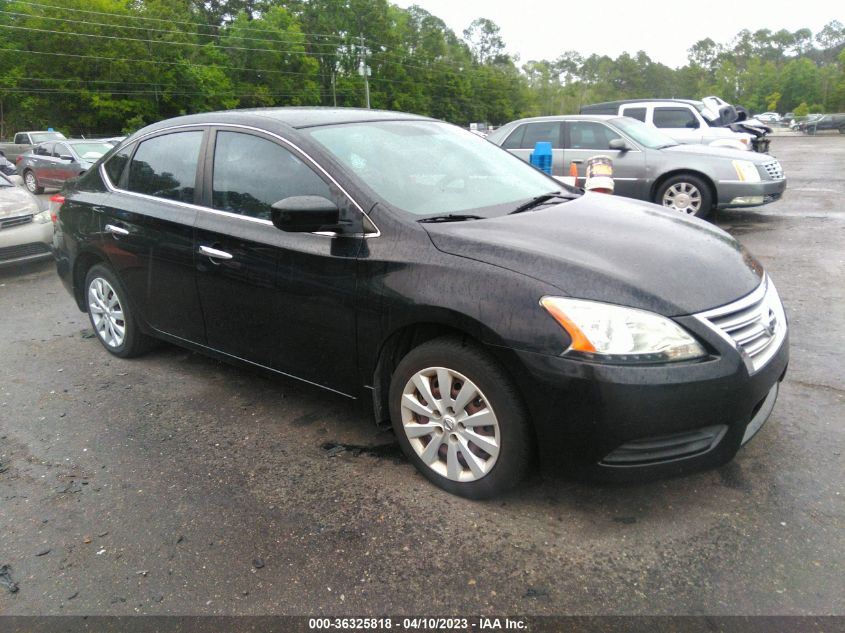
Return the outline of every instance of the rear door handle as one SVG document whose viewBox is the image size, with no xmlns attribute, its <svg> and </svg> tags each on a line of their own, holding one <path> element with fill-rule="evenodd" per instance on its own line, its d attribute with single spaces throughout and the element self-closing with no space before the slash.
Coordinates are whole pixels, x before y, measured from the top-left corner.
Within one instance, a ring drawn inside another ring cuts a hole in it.
<svg viewBox="0 0 845 633">
<path fill-rule="evenodd" d="M 105 224 L 105 231 L 110 233 L 116 236 L 126 236 L 130 233 L 127 229 L 117 226 L 110 224 Z"/>
<path fill-rule="evenodd" d="M 227 252 L 203 245 L 204 246 L 200 246 L 198 250 L 200 254 L 207 256 L 214 259 L 225 260 L 229 260 L 233 259 L 233 255 Z"/>
</svg>

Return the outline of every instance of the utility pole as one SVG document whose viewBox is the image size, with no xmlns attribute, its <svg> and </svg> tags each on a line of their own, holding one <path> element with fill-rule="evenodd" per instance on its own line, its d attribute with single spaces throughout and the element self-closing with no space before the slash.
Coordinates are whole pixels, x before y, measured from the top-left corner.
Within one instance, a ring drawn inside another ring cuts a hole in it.
<svg viewBox="0 0 845 633">
<path fill-rule="evenodd" d="M 363 76 L 364 80 L 365 94 L 365 100 L 366 108 L 370 109 L 369 77 L 371 74 L 371 68 L 366 63 L 366 54 L 367 52 L 365 47 L 363 34 L 360 34 L 359 61 L 359 74 Z"/>
<path fill-rule="evenodd" d="M 335 108 L 337 107 L 336 90 L 336 72 L 333 70 L 331 78 L 332 91 L 333 99 L 333 104 Z"/>
</svg>

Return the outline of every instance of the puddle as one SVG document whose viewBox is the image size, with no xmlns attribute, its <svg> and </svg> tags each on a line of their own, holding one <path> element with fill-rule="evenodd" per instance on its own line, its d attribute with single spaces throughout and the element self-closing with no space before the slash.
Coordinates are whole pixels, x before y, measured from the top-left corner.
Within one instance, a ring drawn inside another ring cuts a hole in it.
<svg viewBox="0 0 845 633">
<path fill-rule="evenodd" d="M 327 457 L 333 457 L 345 453 L 349 453 L 354 457 L 362 455 L 366 455 L 381 459 L 392 459 L 395 461 L 405 461 L 398 443 L 394 442 L 372 446 L 368 446 L 351 444 L 347 444 L 330 441 L 322 444 L 321 447 L 326 453 Z"/>
</svg>

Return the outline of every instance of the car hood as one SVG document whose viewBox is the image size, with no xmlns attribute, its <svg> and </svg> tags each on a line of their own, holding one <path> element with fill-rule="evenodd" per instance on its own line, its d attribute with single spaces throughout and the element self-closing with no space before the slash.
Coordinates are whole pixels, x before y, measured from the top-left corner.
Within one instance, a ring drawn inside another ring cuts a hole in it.
<svg viewBox="0 0 845 633">
<path fill-rule="evenodd" d="M 692 154 L 713 157 L 718 157 L 735 160 L 742 160 L 751 161 L 757 163 L 762 163 L 771 158 L 770 156 L 742 150 L 698 144 L 684 144 L 663 148 L 663 151 L 682 154 Z"/>
<path fill-rule="evenodd" d="M 27 213 L 38 213 L 40 209 L 37 199 L 24 189 L 15 185 L 14 187 L 0 187 L 0 218 L 10 217 Z"/>
<path fill-rule="evenodd" d="M 729 234 L 710 224 L 655 205 L 601 194 L 588 193 L 578 199 L 520 214 L 482 220 L 424 225 L 435 247 L 444 252 L 484 262 L 521 273 L 557 287 L 567 296 L 613 303 L 652 311 L 669 316 L 689 315 L 729 303 L 753 291 L 761 282 L 763 271 L 759 263 Z"/>
</svg>

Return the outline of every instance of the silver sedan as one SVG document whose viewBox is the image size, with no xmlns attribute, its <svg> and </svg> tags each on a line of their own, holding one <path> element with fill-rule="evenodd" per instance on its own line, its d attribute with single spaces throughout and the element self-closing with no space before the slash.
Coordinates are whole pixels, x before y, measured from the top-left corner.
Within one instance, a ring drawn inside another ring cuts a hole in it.
<svg viewBox="0 0 845 633">
<path fill-rule="evenodd" d="M 0 267 L 28 262 L 51 257 L 51 249 L 53 234 L 53 227 L 50 210 L 43 210 L 37 198 L 20 186 L 16 186 L 10 179 L 0 174 Z"/>
<path fill-rule="evenodd" d="M 702 145 L 679 144 L 658 130 L 629 117 L 590 115 L 541 117 L 514 121 L 493 132 L 486 139 L 527 161 L 538 141 L 552 143 L 552 174 L 566 181 L 572 163 L 576 165 L 580 183 L 584 182 L 586 162 L 593 157 L 601 154 L 612 159 L 615 194 L 654 202 L 697 217 L 706 217 L 712 209 L 758 206 L 780 199 L 786 187 L 786 181 L 780 163 L 770 155 Z"/>
</svg>

